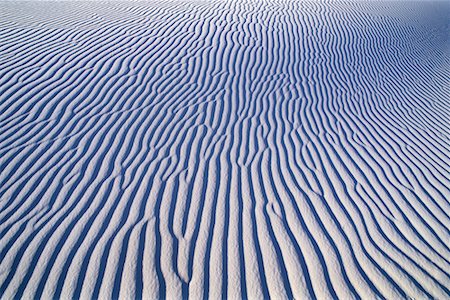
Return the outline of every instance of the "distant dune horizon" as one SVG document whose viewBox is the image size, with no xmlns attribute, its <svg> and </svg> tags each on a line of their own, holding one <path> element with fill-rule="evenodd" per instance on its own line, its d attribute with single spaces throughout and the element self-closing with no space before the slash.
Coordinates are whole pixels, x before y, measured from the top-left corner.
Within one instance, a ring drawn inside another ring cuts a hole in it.
<svg viewBox="0 0 450 300">
<path fill-rule="evenodd" d="M 450 43 L 449 1 L 325 1 L 273 0 L 187 1 L 0 1 L 0 299 L 418 299 L 450 299 Z"/>
</svg>

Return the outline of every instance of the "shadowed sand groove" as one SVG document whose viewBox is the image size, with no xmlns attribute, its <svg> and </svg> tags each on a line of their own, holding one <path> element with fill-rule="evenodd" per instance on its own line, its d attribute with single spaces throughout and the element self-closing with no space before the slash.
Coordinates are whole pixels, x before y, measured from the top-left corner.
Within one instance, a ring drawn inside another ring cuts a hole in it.
<svg viewBox="0 0 450 300">
<path fill-rule="evenodd" d="M 448 299 L 450 294 L 450 141 L 450 115 L 449 4 L 445 2 L 349 2 L 260 1 L 169 1 L 145 2 L 0 2 L 0 298 L 15 298 L 208 298 L 385 299 Z"/>
</svg>

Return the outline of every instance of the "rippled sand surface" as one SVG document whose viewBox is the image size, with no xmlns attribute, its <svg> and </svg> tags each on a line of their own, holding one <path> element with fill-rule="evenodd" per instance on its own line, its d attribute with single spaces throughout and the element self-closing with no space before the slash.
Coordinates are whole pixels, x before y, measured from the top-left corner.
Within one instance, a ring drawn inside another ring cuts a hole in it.
<svg viewBox="0 0 450 300">
<path fill-rule="evenodd" d="M 450 291 L 450 91 L 449 2 L 333 2 L 231 0 L 227 1 L 185 1 L 133 2 L 31 2 L 0 1 L 0 298 L 5 299 L 178 298 L 369 299 L 449 299 Z"/>
</svg>

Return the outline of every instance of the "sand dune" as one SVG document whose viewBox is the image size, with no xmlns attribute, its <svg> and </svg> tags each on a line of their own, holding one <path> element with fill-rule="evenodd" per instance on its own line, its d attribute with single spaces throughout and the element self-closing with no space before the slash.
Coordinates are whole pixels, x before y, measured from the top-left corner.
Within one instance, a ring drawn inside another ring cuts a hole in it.
<svg viewBox="0 0 450 300">
<path fill-rule="evenodd" d="M 288 1 L 185 1 L 141 2 L 0 2 L 0 298 L 27 298 L 104 298 L 225 298 L 368 299 L 383 298 L 450 299 L 450 141 L 450 107 L 449 4 L 445 2 L 319 2 Z"/>
</svg>

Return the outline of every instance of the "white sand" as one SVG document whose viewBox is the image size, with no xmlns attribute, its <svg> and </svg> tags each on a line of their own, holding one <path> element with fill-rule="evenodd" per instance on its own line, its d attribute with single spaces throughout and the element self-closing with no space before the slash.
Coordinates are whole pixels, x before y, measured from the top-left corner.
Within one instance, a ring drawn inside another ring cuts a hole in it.
<svg viewBox="0 0 450 300">
<path fill-rule="evenodd" d="M 427 298 L 450 299 L 450 119 L 449 2 L 320 2 L 235 0 L 229 1 L 89 2 L 0 2 L 0 299 L 102 298 L 213 298 L 376 299 Z"/>
</svg>

